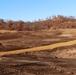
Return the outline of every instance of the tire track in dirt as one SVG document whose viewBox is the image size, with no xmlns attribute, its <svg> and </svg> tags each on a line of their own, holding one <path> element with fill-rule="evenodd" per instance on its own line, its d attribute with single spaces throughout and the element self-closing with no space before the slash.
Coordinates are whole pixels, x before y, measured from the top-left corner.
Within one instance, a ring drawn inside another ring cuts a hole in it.
<svg viewBox="0 0 76 75">
<path fill-rule="evenodd" d="M 58 47 L 61 47 L 74 45 L 76 44 L 76 40 L 71 41 L 65 42 L 64 42 L 52 44 L 50 45 L 37 47 L 27 49 L 23 49 L 10 51 L 4 52 L 0 52 L 0 57 L 4 55 L 17 54 L 27 52 L 38 51 L 51 49 L 51 50 Z"/>
</svg>

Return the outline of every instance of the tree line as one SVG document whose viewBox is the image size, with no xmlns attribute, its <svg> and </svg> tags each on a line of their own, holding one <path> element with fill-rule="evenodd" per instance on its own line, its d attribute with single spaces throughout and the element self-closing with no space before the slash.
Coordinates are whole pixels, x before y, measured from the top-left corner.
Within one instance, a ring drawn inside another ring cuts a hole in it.
<svg viewBox="0 0 76 75">
<path fill-rule="evenodd" d="M 42 30 L 46 30 L 53 29 L 51 30 L 57 29 L 61 29 L 72 28 L 76 28 L 76 18 L 72 16 L 68 17 L 63 16 L 59 15 L 57 16 L 53 16 L 52 18 L 50 17 L 45 19 L 47 20 L 40 20 L 40 19 L 37 21 L 31 22 L 17 21 L 13 21 L 11 20 L 5 21 L 2 19 L 0 19 L 0 29 L 11 30 L 25 31 L 35 31 Z"/>
</svg>

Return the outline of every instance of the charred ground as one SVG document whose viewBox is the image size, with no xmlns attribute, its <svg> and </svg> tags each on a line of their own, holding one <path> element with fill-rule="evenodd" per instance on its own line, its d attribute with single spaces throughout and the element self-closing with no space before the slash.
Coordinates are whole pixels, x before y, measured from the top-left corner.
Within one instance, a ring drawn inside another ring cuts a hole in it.
<svg viewBox="0 0 76 75">
<path fill-rule="evenodd" d="M 41 51 L 32 52 L 28 52 L 17 54 L 9 55 L 5 55 L 0 57 L 1 61 L 0 59 L 0 75 L 76 75 L 76 53 L 75 55 L 76 51 L 75 52 L 76 48 L 76 45 L 68 46 L 65 45 L 65 47 L 61 47 L 53 49 L 52 52 L 49 48 L 49 50 Z M 33 31 L 12 31 L 8 30 L 0 32 L 0 52 L 6 52 L 14 50 L 14 51 L 16 50 L 23 49 L 27 49 L 40 46 L 44 46 L 57 43 L 67 41 L 75 40 L 76 38 L 76 30 L 74 29 L 60 29 L 58 30 L 49 30 Z M 68 37 L 67 35 L 68 33 Z M 74 52 L 71 52 L 72 51 Z"/>
</svg>

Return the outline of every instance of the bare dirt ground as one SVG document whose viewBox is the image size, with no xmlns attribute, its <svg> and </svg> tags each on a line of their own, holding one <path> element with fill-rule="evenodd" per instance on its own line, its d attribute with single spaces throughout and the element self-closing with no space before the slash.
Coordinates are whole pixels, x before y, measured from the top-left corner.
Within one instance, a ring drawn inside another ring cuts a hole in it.
<svg viewBox="0 0 76 75">
<path fill-rule="evenodd" d="M 63 29 L 65 30 L 59 29 L 61 30 L 49 30 L 48 32 L 48 30 L 33 32 L 35 31 L 14 31 L 14 34 L 13 31 L 7 31 L 9 32 L 5 31 L 0 31 L 0 75 L 76 75 L 76 29 Z"/>
<path fill-rule="evenodd" d="M 37 47 L 33 48 L 25 49 L 16 50 L 3 52 L 0 52 L 0 56 L 8 55 L 13 54 L 18 54 L 26 52 L 39 51 L 50 49 L 53 50 L 55 48 L 67 46 L 75 45 L 76 44 L 76 40 L 74 40 L 72 41 L 66 42 L 58 43 L 50 45 Z M 69 53 L 76 53 L 75 50 L 71 50 L 73 51 L 66 51 Z"/>
</svg>

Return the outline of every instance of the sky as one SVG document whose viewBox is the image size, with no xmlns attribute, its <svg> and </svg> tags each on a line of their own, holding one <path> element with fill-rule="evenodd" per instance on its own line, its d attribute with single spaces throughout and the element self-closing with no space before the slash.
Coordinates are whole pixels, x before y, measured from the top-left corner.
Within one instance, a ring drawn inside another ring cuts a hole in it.
<svg viewBox="0 0 76 75">
<path fill-rule="evenodd" d="M 55 15 L 57 16 L 58 15 L 71 16 L 75 16 L 76 18 L 76 0 L 0 0 L 0 19 L 8 20 L 12 20 L 17 21 L 17 20 L 30 21 L 34 21 L 40 19 L 46 19 L 46 18 L 51 16 L 51 17 Z"/>
</svg>

